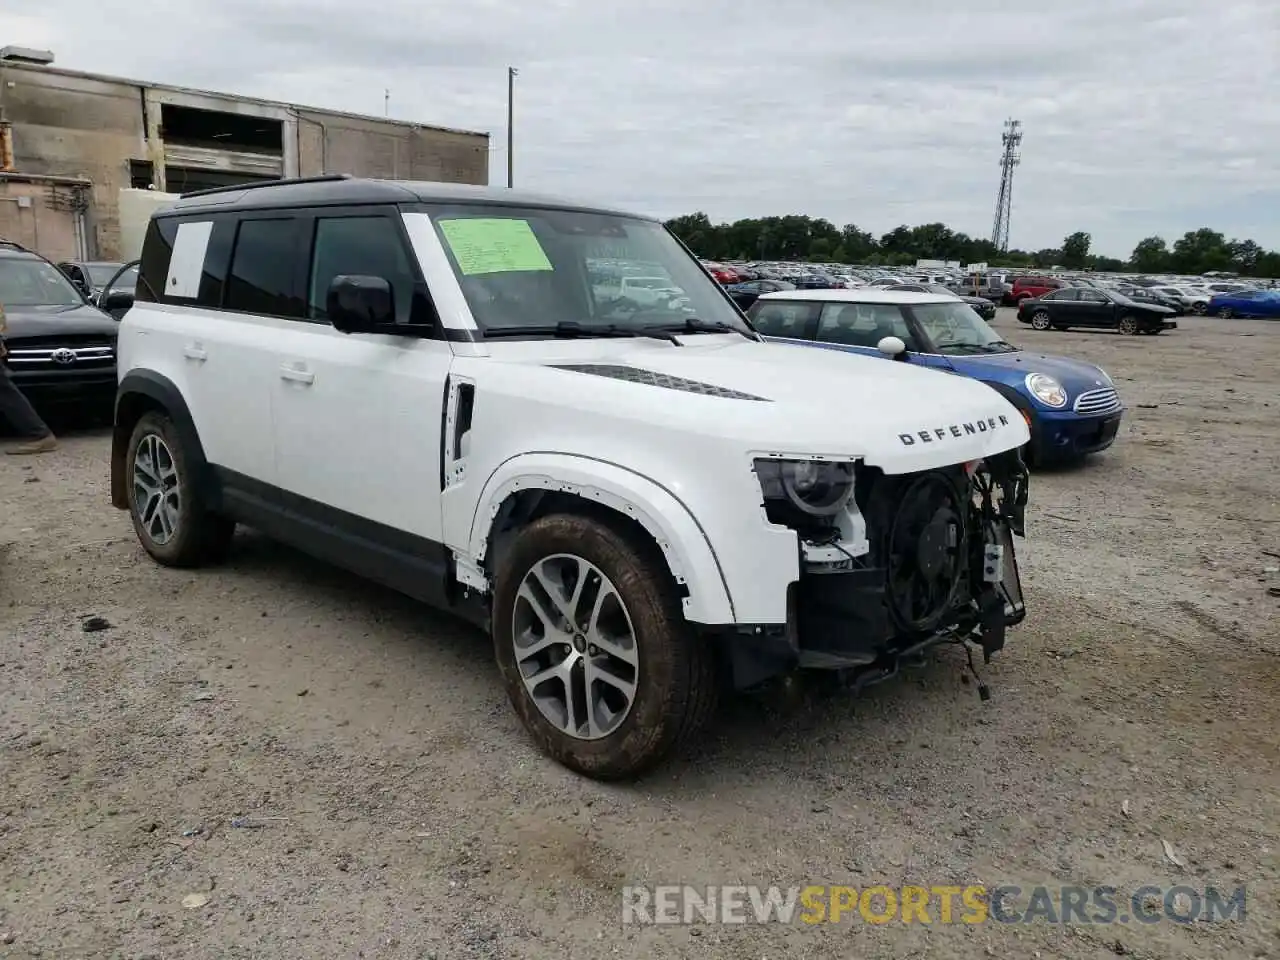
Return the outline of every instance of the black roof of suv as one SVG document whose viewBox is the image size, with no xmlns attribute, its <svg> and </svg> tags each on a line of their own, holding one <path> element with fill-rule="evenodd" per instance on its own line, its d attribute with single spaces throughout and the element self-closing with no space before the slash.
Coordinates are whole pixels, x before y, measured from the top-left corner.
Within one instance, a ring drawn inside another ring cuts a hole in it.
<svg viewBox="0 0 1280 960">
<path fill-rule="evenodd" d="M 173 204 L 158 212 L 157 216 L 178 215 L 196 211 L 221 210 L 274 209 L 300 206 L 351 205 L 377 203 L 462 203 L 546 208 L 599 213 L 658 221 L 660 218 L 538 194 L 495 187 L 422 181 L 367 179 L 335 174 L 315 177 L 278 180 L 219 187 L 184 194 Z"/>
</svg>

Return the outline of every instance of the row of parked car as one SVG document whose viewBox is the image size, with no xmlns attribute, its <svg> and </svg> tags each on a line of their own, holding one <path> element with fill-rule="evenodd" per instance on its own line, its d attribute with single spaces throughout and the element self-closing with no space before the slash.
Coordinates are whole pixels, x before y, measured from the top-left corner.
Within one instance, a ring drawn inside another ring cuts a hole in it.
<svg viewBox="0 0 1280 960">
<path fill-rule="evenodd" d="M 931 291 L 941 287 L 967 297 L 978 298 L 1006 306 L 1017 306 L 1021 301 L 1067 287 L 1088 287 L 1114 292 L 1141 304 L 1166 307 L 1177 315 L 1190 314 L 1230 317 L 1280 317 L 1280 294 L 1274 293 L 1276 280 L 1246 281 L 1221 278 L 1182 278 L 1064 273 L 1020 274 L 1007 271 L 990 271 L 970 276 L 954 269 L 858 267 L 846 265 L 755 262 L 734 264 L 705 262 L 708 271 L 737 296 L 784 289 L 855 289 L 863 286 L 894 287 L 926 285 Z"/>
</svg>

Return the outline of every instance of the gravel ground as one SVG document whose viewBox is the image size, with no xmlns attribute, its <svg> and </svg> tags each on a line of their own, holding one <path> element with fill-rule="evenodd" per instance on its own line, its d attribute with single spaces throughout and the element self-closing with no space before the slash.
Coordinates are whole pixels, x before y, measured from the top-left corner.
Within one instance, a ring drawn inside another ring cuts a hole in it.
<svg viewBox="0 0 1280 960">
<path fill-rule="evenodd" d="M 995 325 L 1011 340 L 1100 362 L 1115 377 L 1130 408 L 1116 446 L 1079 468 L 1035 475 L 1027 541 L 1018 543 L 1032 614 L 984 673 L 994 697 L 984 704 L 964 681 L 956 648 L 862 695 L 735 700 L 696 750 L 634 786 L 603 786 L 574 776 L 533 752 L 502 695 L 490 648 L 477 631 L 243 531 L 227 567 L 189 573 L 159 568 L 141 553 L 124 515 L 107 506 L 107 432 L 96 427 L 69 434 L 59 453 L 0 468 L 0 957 L 370 957 L 1048 958 L 1280 956 L 1280 600 L 1267 593 L 1280 584 L 1280 324 L 1193 319 L 1161 338 L 1029 331 L 1003 310 Z M 629 883 L 1112 885 L 1126 893 L 1142 884 L 1249 887 L 1243 922 L 1089 925 L 885 924 L 622 927 L 620 887 Z M 108 629 L 83 632 L 84 616 L 105 617 Z"/>
</svg>

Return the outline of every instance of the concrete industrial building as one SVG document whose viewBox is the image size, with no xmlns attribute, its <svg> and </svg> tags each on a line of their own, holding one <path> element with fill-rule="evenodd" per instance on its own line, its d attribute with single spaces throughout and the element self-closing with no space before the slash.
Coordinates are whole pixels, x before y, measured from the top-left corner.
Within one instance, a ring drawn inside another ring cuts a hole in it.
<svg viewBox="0 0 1280 960">
<path fill-rule="evenodd" d="M 329 111 L 289 104 L 95 75 L 53 67 L 48 52 L 8 47 L 0 49 L 0 236 L 31 246 L 52 259 L 120 259 L 137 253 L 122 249 L 119 191 L 139 188 L 173 193 L 241 182 L 327 173 L 477 184 L 488 184 L 489 134 Z"/>
</svg>

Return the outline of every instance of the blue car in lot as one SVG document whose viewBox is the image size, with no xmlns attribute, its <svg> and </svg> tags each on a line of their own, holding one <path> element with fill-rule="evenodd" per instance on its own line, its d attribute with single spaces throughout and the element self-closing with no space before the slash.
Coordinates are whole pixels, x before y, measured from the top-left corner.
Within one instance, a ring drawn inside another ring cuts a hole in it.
<svg viewBox="0 0 1280 960">
<path fill-rule="evenodd" d="M 1068 358 L 1023 350 L 1005 341 L 963 301 L 947 295 L 861 288 L 849 290 L 796 290 L 761 295 L 750 308 L 747 316 L 759 333 L 773 342 L 837 350 L 929 367 L 984 382 L 1002 394 L 1022 413 L 1032 433 L 1023 458 L 1037 465 L 1080 458 L 1113 445 L 1125 410 L 1111 377 L 1098 366 Z"/>
<path fill-rule="evenodd" d="M 1211 298 L 1205 313 L 1225 318 L 1241 317 L 1248 318 L 1280 319 L 1280 289 L 1260 289 L 1218 294 Z"/>
</svg>

